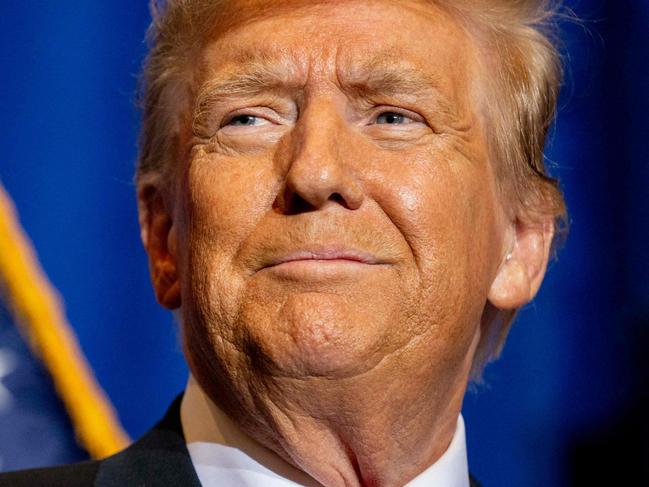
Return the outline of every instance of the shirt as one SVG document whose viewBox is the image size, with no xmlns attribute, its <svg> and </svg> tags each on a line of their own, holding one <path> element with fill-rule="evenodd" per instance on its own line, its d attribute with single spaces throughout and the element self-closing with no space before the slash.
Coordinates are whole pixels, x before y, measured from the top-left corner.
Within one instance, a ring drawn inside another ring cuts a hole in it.
<svg viewBox="0 0 649 487">
<path fill-rule="evenodd" d="M 233 421 L 210 400 L 192 376 L 190 376 L 181 407 L 181 421 L 190 457 L 199 479 L 203 487 L 257 487 L 261 485 L 271 487 L 320 486 L 317 482 L 305 473 L 289 464 L 276 454 L 258 443 L 241 431 Z M 459 414 L 456 430 L 448 449 L 436 462 L 408 483 L 406 487 L 469 487 L 469 480 L 464 421 Z"/>
</svg>

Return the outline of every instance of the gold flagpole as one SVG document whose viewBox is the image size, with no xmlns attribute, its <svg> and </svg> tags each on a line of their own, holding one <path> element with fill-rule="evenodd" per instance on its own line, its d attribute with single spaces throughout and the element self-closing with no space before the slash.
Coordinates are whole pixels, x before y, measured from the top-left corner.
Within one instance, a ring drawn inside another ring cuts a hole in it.
<svg viewBox="0 0 649 487">
<path fill-rule="evenodd" d="M 36 356 L 40 358 L 50 373 L 55 387 L 70 416 L 78 440 L 93 458 L 102 458 L 122 449 L 129 444 L 130 440 L 122 428 L 109 400 L 98 384 L 82 352 L 75 335 L 65 317 L 60 297 L 42 270 L 30 241 L 20 226 L 14 205 L 0 184 L 0 284 L 7 299 L 7 304 Z"/>
</svg>

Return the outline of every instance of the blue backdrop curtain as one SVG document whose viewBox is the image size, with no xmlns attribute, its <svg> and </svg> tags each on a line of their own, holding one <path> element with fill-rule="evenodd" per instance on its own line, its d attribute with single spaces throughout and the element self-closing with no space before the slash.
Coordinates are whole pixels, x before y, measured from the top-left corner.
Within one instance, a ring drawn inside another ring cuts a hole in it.
<svg viewBox="0 0 649 487">
<path fill-rule="evenodd" d="M 468 395 L 465 405 L 470 463 L 476 476 L 487 486 L 534 486 L 597 485 L 612 475 L 610 485 L 627 485 L 619 476 L 639 480 L 649 457 L 647 443 L 649 316 L 649 1 L 576 0 L 568 3 L 583 20 L 582 24 L 565 23 L 563 33 L 567 77 L 558 118 L 547 153 L 565 190 L 572 223 L 570 234 L 535 303 L 522 311 L 500 361 L 486 369 L 486 384 Z M 127 431 L 135 438 L 150 426 L 184 384 L 186 373 L 172 318 L 157 306 L 150 288 L 145 255 L 139 241 L 132 177 L 139 117 L 133 106 L 135 80 L 145 49 L 142 39 L 149 19 L 146 2 L 133 0 L 47 2 L 4 0 L 0 6 L 0 179 L 12 197 L 44 267 L 65 300 L 68 317 L 99 380 L 113 402 Z M 0 421 L 0 444 L 12 436 L 10 423 Z"/>
</svg>

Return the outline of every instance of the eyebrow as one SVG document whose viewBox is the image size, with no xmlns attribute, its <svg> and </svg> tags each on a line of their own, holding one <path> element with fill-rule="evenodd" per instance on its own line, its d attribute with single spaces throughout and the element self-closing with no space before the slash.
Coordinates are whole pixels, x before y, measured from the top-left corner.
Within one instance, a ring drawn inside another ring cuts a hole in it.
<svg viewBox="0 0 649 487">
<path fill-rule="evenodd" d="M 303 88 L 307 82 L 306 78 L 300 74 L 300 68 L 296 65 L 295 60 L 285 53 L 265 53 L 257 51 L 240 53 L 233 61 L 220 69 L 218 74 L 204 83 L 198 90 L 193 117 L 195 126 L 204 124 L 213 106 L 220 101 L 232 98 L 254 96 L 263 93 L 277 93 L 294 91 Z M 337 80 L 343 91 L 360 98 L 403 96 L 418 98 L 426 97 L 435 99 L 438 108 L 447 113 L 454 114 L 457 109 L 446 94 L 442 93 L 440 77 L 427 73 L 404 61 L 397 51 L 379 52 L 371 58 L 359 61 L 343 60 L 342 65 L 349 67 L 342 76 L 341 70 L 337 70 Z"/>
<path fill-rule="evenodd" d="M 262 93 L 288 91 L 300 87 L 303 83 L 297 81 L 299 77 L 295 65 L 280 57 L 267 55 L 261 53 L 249 54 L 242 53 L 232 61 L 217 71 L 214 76 L 200 86 L 197 92 L 193 115 L 193 128 L 206 124 L 212 107 L 218 102 L 233 98 L 254 96 Z"/>
<path fill-rule="evenodd" d="M 349 68 L 345 76 L 339 80 L 343 89 L 350 91 L 357 91 L 367 95 L 395 95 L 400 94 L 427 95 L 440 92 L 440 78 L 415 67 L 410 63 L 405 61 L 396 51 L 381 52 L 369 59 L 356 62 L 348 62 Z"/>
</svg>

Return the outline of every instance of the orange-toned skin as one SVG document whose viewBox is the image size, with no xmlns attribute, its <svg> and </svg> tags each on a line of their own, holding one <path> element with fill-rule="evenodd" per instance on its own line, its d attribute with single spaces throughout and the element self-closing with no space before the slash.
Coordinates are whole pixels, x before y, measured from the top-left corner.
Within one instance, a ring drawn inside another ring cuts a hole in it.
<svg viewBox="0 0 649 487">
<path fill-rule="evenodd" d="M 252 19 L 233 11 L 229 28 L 209 40 L 196 63 L 194 125 L 172 191 L 141 188 L 143 233 L 158 298 L 167 308 L 181 308 L 189 367 L 209 395 L 251 436 L 323 485 L 397 486 L 406 483 L 438 459 L 451 440 L 480 334 L 480 321 L 487 302 L 502 309 L 515 309 L 534 297 L 545 271 L 552 232 L 551 217 L 546 224 L 525 225 L 498 196 L 479 107 L 484 93 L 477 45 L 452 17 L 429 2 L 379 0 L 296 2 L 265 1 L 244 2 L 265 11 Z"/>
</svg>

